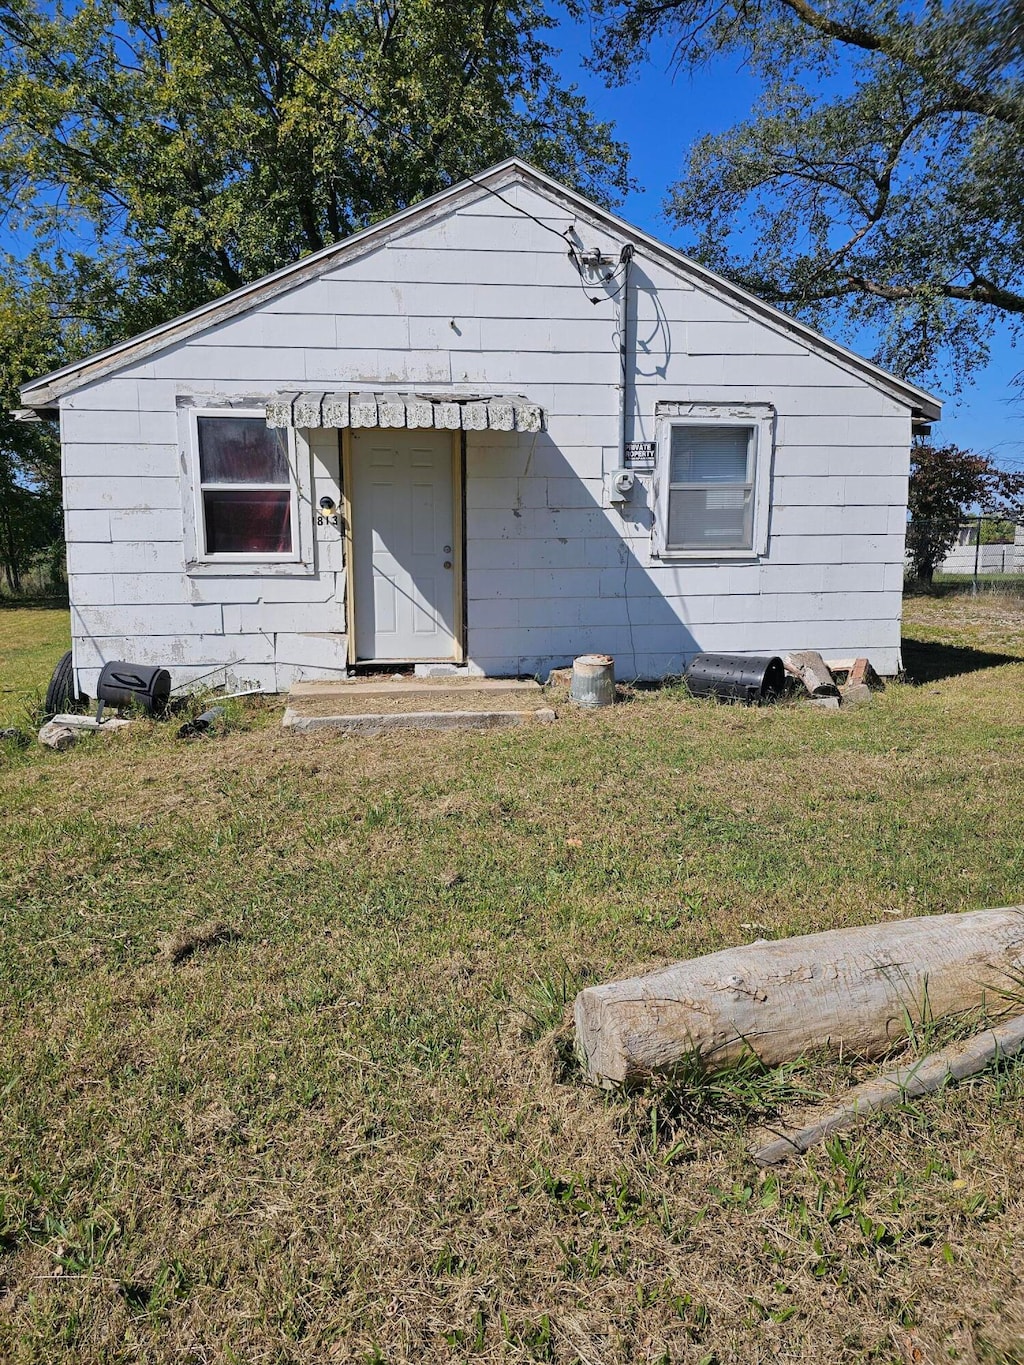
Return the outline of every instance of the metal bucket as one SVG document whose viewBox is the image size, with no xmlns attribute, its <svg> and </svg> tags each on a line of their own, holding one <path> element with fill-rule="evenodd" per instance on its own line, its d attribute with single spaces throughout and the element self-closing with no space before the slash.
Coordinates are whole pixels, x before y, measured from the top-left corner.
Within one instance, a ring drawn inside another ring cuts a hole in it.
<svg viewBox="0 0 1024 1365">
<path fill-rule="evenodd" d="M 746 656 L 703 653 L 695 656 L 687 667 L 683 676 L 691 694 L 698 697 L 712 696 L 725 700 L 732 700 L 758 705 L 774 700 L 784 692 L 786 685 L 786 676 L 782 659 L 777 656 Z"/>
<path fill-rule="evenodd" d="M 610 656 L 598 654 L 579 656 L 574 660 L 570 690 L 570 699 L 581 706 L 593 707 L 611 705 L 615 700 L 614 659 Z"/>
</svg>

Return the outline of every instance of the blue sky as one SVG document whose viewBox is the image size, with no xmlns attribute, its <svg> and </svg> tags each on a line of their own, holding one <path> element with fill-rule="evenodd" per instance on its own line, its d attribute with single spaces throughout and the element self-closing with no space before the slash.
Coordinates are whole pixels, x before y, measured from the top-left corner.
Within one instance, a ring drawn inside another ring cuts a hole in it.
<svg viewBox="0 0 1024 1365">
<path fill-rule="evenodd" d="M 562 49 L 560 67 L 564 77 L 577 82 L 597 116 L 614 121 L 618 137 L 630 147 L 632 176 L 643 187 L 629 196 L 618 212 L 661 239 L 682 247 L 681 234 L 668 223 L 662 212 L 668 186 L 680 179 L 688 146 L 704 133 L 724 130 L 750 115 L 760 87 L 734 60 L 724 61 L 696 77 L 671 72 L 669 46 L 653 57 L 629 86 L 611 89 L 582 66 L 591 48 L 591 31 L 587 21 L 577 24 L 564 18 L 549 40 Z M 990 454 L 1004 468 L 1024 468 L 1024 405 L 1011 384 L 1015 375 L 1024 369 L 1024 350 L 1015 354 L 1006 328 L 993 340 L 991 363 L 966 384 L 959 398 L 938 393 L 946 402 L 944 419 L 934 429 L 934 438 Z M 855 348 L 870 353 L 870 339 Z"/>
<path fill-rule="evenodd" d="M 619 209 L 623 216 L 662 239 L 684 248 L 683 234 L 670 225 L 662 213 L 668 187 L 681 178 L 688 147 L 703 133 L 721 131 L 748 117 L 760 94 L 760 85 L 733 59 L 724 60 L 695 77 L 672 73 L 670 45 L 654 54 L 628 86 L 610 89 L 582 63 L 592 48 L 590 21 L 573 22 L 566 16 L 564 6 L 552 0 L 549 8 L 560 20 L 558 28 L 547 33 L 548 42 L 562 51 L 558 64 L 564 79 L 577 83 L 597 115 L 614 123 L 617 136 L 631 148 L 631 173 L 640 186 Z M 1024 370 L 1024 348 L 1016 355 L 1006 328 L 993 341 L 990 365 L 976 374 L 958 398 L 938 392 L 946 401 L 944 420 L 934 428 L 934 438 L 990 454 L 1002 467 L 1024 469 L 1024 401 L 1013 387 L 1014 375 Z M 29 239 L 0 223 L 0 247 L 18 253 L 29 250 Z M 867 337 L 853 348 L 870 355 L 872 341 Z"/>
</svg>

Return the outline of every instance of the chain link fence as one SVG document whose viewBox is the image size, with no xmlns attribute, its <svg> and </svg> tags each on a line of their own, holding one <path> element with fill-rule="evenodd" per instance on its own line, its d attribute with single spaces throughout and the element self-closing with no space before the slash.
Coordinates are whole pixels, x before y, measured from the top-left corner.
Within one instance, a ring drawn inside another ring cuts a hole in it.
<svg viewBox="0 0 1024 1365">
<path fill-rule="evenodd" d="M 972 577 L 1013 574 L 1024 574 L 1024 528 L 993 517 L 977 516 L 965 521 L 961 526 L 957 542 L 936 567 L 937 577 L 968 575 Z"/>
<path fill-rule="evenodd" d="M 936 586 L 971 583 L 976 591 L 980 583 L 996 585 L 1002 583 L 1008 588 L 1024 587 L 1024 527 L 993 516 L 969 516 L 962 521 L 954 544 L 936 564 L 933 581 Z M 909 586 L 915 583 L 913 561 L 908 550 L 906 573 Z M 942 526 L 939 538 L 945 538 L 945 526 Z"/>
</svg>

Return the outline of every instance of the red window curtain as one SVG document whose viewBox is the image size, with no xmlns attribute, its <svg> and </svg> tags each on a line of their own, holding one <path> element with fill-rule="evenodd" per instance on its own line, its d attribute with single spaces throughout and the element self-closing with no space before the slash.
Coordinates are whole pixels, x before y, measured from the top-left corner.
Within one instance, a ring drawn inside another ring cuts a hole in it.
<svg viewBox="0 0 1024 1365">
<path fill-rule="evenodd" d="M 251 417 L 199 417 L 198 425 L 201 482 L 205 484 L 238 483 L 280 484 L 287 486 L 290 480 L 285 432 L 267 427 L 264 419 Z"/>
<path fill-rule="evenodd" d="M 211 554 L 235 553 L 258 554 L 287 554 L 292 550 L 290 490 L 254 490 L 205 490 L 203 494 L 206 528 L 207 552 Z"/>
</svg>

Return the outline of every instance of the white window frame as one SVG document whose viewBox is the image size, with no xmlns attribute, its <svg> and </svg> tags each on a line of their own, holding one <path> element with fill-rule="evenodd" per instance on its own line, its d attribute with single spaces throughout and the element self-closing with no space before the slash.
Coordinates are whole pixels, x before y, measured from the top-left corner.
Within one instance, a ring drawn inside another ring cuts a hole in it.
<svg viewBox="0 0 1024 1365">
<path fill-rule="evenodd" d="M 709 403 L 659 402 L 656 406 L 656 463 L 654 497 L 655 509 L 652 552 L 656 558 L 667 561 L 690 560 L 712 561 L 758 559 L 768 552 L 770 496 L 774 438 L 775 410 L 769 403 Z M 745 427 L 750 431 L 752 446 L 752 539 L 749 547 L 715 549 L 707 547 L 677 548 L 668 546 L 668 526 L 671 465 L 671 441 L 673 428 L 695 426 Z"/>
<path fill-rule="evenodd" d="M 184 490 L 186 571 L 193 576 L 225 574 L 236 575 L 286 575 L 313 572 L 312 475 L 309 443 L 298 430 L 288 429 L 286 435 L 290 488 L 290 519 L 293 548 L 285 553 L 245 552 L 211 553 L 206 550 L 205 521 L 199 452 L 199 418 L 265 418 L 265 408 L 224 403 L 214 406 L 179 406 L 179 426 Z M 283 485 L 259 484 L 231 484 L 229 488 L 282 489 Z M 205 489 L 215 489 L 216 485 L 208 484 Z"/>
</svg>

